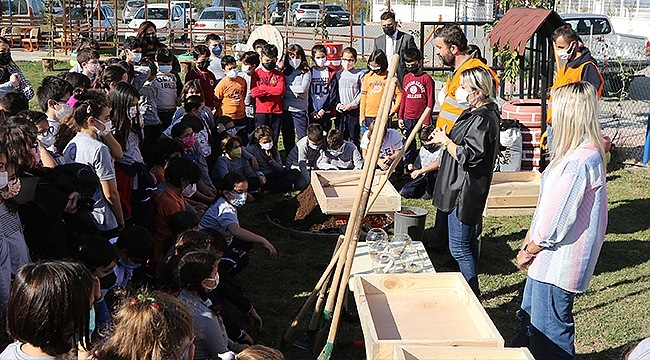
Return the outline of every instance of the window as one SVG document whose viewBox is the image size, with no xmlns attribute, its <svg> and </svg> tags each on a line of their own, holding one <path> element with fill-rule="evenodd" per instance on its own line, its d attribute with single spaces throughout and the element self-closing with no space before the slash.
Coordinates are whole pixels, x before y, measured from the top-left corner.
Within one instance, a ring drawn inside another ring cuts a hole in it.
<svg viewBox="0 0 650 360">
<path fill-rule="evenodd" d="M 153 19 L 162 20 L 167 19 L 169 18 L 168 14 L 168 9 L 166 8 L 149 8 L 147 9 L 148 17 L 149 19 Z M 138 12 L 135 18 L 139 19 L 143 19 L 144 17 L 144 8 L 143 8 L 138 11 Z"/>
<path fill-rule="evenodd" d="M 611 31 L 611 27 L 607 19 L 599 18 L 594 18 L 590 19 L 567 19 L 565 20 L 578 35 L 589 35 L 593 29 L 593 35 L 609 34 Z"/>
<path fill-rule="evenodd" d="M 215 11 L 211 10 L 209 11 L 204 11 L 201 16 L 199 20 L 222 20 L 223 18 L 223 10 L 219 10 Z M 237 19 L 237 15 L 235 11 L 227 11 L 226 14 L 226 20 L 235 20 Z"/>
<path fill-rule="evenodd" d="M 303 4 L 299 7 L 301 7 L 301 9 L 310 10 L 320 10 L 320 5 L 316 4 Z"/>
</svg>

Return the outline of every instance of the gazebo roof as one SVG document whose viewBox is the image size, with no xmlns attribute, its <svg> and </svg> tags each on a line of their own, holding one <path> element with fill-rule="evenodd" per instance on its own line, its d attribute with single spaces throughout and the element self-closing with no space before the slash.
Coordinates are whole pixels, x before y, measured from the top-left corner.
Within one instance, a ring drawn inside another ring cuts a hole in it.
<svg viewBox="0 0 650 360">
<path fill-rule="evenodd" d="M 565 24 L 561 17 L 552 10 L 525 8 L 511 8 L 491 31 L 489 35 L 490 45 L 502 48 L 509 43 L 511 51 L 517 49 L 519 55 L 523 56 L 526 44 L 537 31 L 542 36 L 550 36 L 555 29 Z"/>
</svg>

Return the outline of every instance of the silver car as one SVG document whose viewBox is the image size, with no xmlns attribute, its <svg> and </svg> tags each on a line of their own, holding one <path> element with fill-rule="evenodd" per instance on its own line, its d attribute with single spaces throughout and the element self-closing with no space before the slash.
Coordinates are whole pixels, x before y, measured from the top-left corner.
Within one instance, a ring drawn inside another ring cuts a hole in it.
<svg viewBox="0 0 650 360">
<path fill-rule="evenodd" d="M 310 24 L 314 25 L 319 22 L 323 12 L 320 4 L 316 3 L 294 3 L 291 8 L 291 18 L 294 26 L 299 26 L 303 24 Z"/>
<path fill-rule="evenodd" d="M 122 14 L 122 21 L 123 23 L 127 23 L 132 20 L 134 16 L 140 8 L 144 6 L 144 0 L 128 0 L 130 1 L 126 1 Z"/>
<path fill-rule="evenodd" d="M 195 32 L 193 36 L 194 41 L 199 42 L 204 42 L 208 33 L 225 34 L 226 41 L 231 42 L 246 42 L 245 36 L 246 22 L 245 17 L 241 9 L 234 7 L 226 7 L 224 12 L 224 7 L 213 7 L 205 8 L 194 25 Z"/>
</svg>

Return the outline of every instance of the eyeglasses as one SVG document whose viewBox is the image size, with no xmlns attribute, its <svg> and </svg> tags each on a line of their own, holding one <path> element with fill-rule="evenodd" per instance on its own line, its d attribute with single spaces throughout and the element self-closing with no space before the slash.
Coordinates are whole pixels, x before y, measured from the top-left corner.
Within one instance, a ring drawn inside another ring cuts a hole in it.
<svg viewBox="0 0 650 360">
<path fill-rule="evenodd" d="M 39 134 L 39 135 L 44 136 L 54 135 L 55 130 L 53 126 L 50 126 L 49 128 L 40 133 Z"/>
</svg>

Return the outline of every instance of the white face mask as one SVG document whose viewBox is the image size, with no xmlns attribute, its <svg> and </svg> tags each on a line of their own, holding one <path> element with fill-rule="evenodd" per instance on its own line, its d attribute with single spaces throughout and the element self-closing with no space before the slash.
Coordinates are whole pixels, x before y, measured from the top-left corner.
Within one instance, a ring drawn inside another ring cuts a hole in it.
<svg viewBox="0 0 650 360">
<path fill-rule="evenodd" d="M 129 119 L 133 120 L 134 119 L 135 119 L 138 114 L 138 106 L 130 106 L 128 112 Z"/>
<path fill-rule="evenodd" d="M 468 96 L 471 94 L 475 92 L 467 92 L 466 90 L 461 87 L 459 87 L 456 91 L 455 95 L 456 99 L 456 100 L 459 104 L 460 105 L 467 108 L 472 104 L 468 98 Z"/>
<path fill-rule="evenodd" d="M 233 79 L 237 77 L 238 73 L 237 69 L 232 69 L 228 71 L 227 71 L 225 75 L 230 78 Z"/>
<path fill-rule="evenodd" d="M 205 280 L 210 280 L 214 281 L 215 285 L 211 287 L 204 286 L 205 290 L 209 292 L 217 288 L 218 285 L 220 281 L 220 278 L 218 272 L 215 277 L 216 278 L 208 278 Z"/>
<path fill-rule="evenodd" d="M 66 103 L 62 102 L 57 103 L 61 106 L 61 110 L 55 110 L 55 117 L 57 121 L 61 121 L 63 119 L 72 112 L 72 108 Z"/>
<path fill-rule="evenodd" d="M 241 71 L 244 73 L 248 74 L 250 70 L 250 66 L 248 65 L 242 65 L 241 67 Z"/>
<path fill-rule="evenodd" d="M 355 62 L 347 60 L 341 60 L 341 63 L 342 67 L 349 71 L 355 68 Z"/>
<path fill-rule="evenodd" d="M 0 172 L 0 189 L 1 189 L 5 188 L 8 184 L 8 172 L 4 171 L 6 172 Z"/>
<path fill-rule="evenodd" d="M 273 141 L 265 143 L 260 143 L 260 147 L 264 150 L 267 151 L 271 150 L 273 147 Z"/>
<path fill-rule="evenodd" d="M 557 53 L 558 57 L 562 60 L 569 60 L 573 54 L 575 50 L 575 43 L 571 43 L 568 49 L 561 49 L 557 50 Z"/>
<path fill-rule="evenodd" d="M 316 66 L 321 67 L 325 66 L 326 60 L 326 58 L 317 58 L 313 60 L 315 61 Z"/>
<path fill-rule="evenodd" d="M 162 73 L 170 73 L 172 70 L 172 65 L 160 65 L 159 67 L 159 71 Z"/>
<path fill-rule="evenodd" d="M 53 145 L 55 141 L 55 135 L 49 132 L 48 131 L 47 135 L 39 135 L 37 136 L 38 140 L 43 146 L 43 147 L 47 148 Z"/>
<path fill-rule="evenodd" d="M 113 131 L 112 126 L 112 121 L 110 120 L 104 123 L 97 119 L 96 121 L 97 121 L 103 124 L 105 128 L 103 129 L 105 130 L 98 130 L 97 128 L 97 133 L 98 135 L 103 137 L 107 135 Z"/>
<path fill-rule="evenodd" d="M 187 198 L 189 198 L 193 196 L 196 192 L 197 191 L 196 184 L 188 184 L 188 185 L 184 187 L 182 191 L 182 195 Z"/>
<path fill-rule="evenodd" d="M 135 63 L 139 63 L 141 61 L 142 55 L 141 53 L 137 52 L 132 52 L 131 55 L 131 61 Z"/>
<path fill-rule="evenodd" d="M 297 69 L 299 68 L 302 63 L 302 60 L 300 59 L 290 59 L 289 63 L 292 68 Z"/>
</svg>

